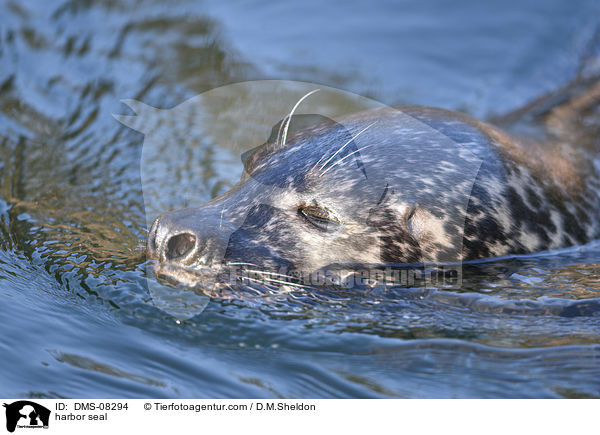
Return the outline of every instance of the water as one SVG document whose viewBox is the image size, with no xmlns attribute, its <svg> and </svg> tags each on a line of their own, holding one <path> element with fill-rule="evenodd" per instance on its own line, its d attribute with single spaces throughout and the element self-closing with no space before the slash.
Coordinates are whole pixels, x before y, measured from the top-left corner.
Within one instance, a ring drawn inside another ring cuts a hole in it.
<svg viewBox="0 0 600 435">
<path fill-rule="evenodd" d="M 143 246 L 147 226 L 139 171 L 143 136 L 117 122 L 111 114 L 132 114 L 119 100 L 130 97 L 156 107 L 169 108 L 210 88 L 242 80 L 271 78 L 312 81 L 366 95 L 388 104 L 425 104 L 463 110 L 482 118 L 514 109 L 597 65 L 600 5 L 594 1 L 503 2 L 448 1 L 380 3 L 348 2 L 224 3 L 211 0 L 203 2 L 2 2 L 0 11 L 0 396 L 20 397 L 600 397 L 600 243 L 537 255 L 503 260 L 478 266 L 461 290 L 404 289 L 385 294 L 239 300 L 212 300 L 201 314 L 181 322 L 153 304 L 146 285 Z M 228 189 L 241 173 L 240 149 L 222 143 L 196 149 L 203 171 L 195 195 L 202 202 Z"/>
</svg>

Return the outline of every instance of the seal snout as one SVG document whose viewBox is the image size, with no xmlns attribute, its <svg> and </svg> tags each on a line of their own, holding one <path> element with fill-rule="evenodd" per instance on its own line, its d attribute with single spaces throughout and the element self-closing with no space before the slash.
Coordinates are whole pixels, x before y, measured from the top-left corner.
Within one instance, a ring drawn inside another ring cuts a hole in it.
<svg viewBox="0 0 600 435">
<path fill-rule="evenodd" d="M 188 265 L 194 261 L 203 247 L 201 240 L 195 233 L 189 229 L 181 228 L 165 216 L 161 216 L 155 220 L 148 234 L 147 249 L 150 258 L 164 262 L 178 263 L 182 265 Z"/>
</svg>

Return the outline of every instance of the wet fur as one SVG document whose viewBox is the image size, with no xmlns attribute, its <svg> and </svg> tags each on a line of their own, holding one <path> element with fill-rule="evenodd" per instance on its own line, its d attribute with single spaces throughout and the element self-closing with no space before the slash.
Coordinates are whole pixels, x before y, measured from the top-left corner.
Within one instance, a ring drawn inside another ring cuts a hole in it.
<svg viewBox="0 0 600 435">
<path fill-rule="evenodd" d="M 316 270 L 334 264 L 368 263 L 372 264 L 458 261 L 534 252 L 580 244 L 599 237 L 600 187 L 594 148 L 578 149 L 577 145 L 557 136 L 541 141 L 518 139 L 490 125 L 455 112 L 423 107 L 402 107 L 402 119 L 392 108 L 352 115 L 346 119 L 342 129 L 337 123 L 325 122 L 288 134 L 289 118 L 282 137 L 280 127 L 276 138 L 256 150 L 246 159 L 244 177 L 232 190 L 201 207 L 166 213 L 155 222 L 148 239 L 148 254 L 177 279 L 177 268 L 185 270 L 186 282 L 194 281 L 188 273 L 229 264 L 249 263 L 261 270 Z M 298 216 L 299 207 L 315 203 L 334 210 L 342 225 L 342 230 L 333 234 L 320 232 Z M 194 249 L 184 258 L 170 261 L 165 255 L 169 238 L 181 233 L 195 234 L 198 240 Z M 400 123 L 398 119 L 411 120 L 409 125 L 423 125 L 451 140 L 452 144 L 440 143 Z M 460 161 L 479 165 L 472 184 L 461 173 Z M 460 200 L 459 189 L 467 189 L 469 196 L 464 212 L 455 209 Z M 354 144 L 343 146 L 360 133 L 370 149 Z M 461 160 L 451 161 L 453 153 L 460 154 Z M 449 156 L 447 165 L 435 160 Z M 425 141 L 428 152 L 420 154 Z"/>
</svg>

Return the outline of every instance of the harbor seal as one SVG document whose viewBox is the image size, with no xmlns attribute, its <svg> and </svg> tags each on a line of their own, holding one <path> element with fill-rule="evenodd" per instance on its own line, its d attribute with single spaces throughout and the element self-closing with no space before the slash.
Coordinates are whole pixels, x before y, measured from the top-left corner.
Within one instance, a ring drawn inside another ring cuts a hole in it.
<svg viewBox="0 0 600 435">
<path fill-rule="evenodd" d="M 353 264 L 441 264 L 549 250 L 585 243 L 600 236 L 600 186 L 596 161 L 597 143 L 581 148 L 557 135 L 543 133 L 537 138 L 516 138 L 501 129 L 458 112 L 426 107 L 413 106 L 373 110 L 348 116 L 340 123 L 317 117 L 290 115 L 274 128 L 272 138 L 245 157 L 245 171 L 240 182 L 229 191 L 202 206 L 168 212 L 157 218 L 150 230 L 147 242 L 148 257 L 156 263 L 156 274 L 175 282 L 190 285 L 198 284 L 198 277 L 226 266 L 243 265 L 270 275 L 272 283 L 290 282 L 290 270 L 312 271 Z"/>
</svg>

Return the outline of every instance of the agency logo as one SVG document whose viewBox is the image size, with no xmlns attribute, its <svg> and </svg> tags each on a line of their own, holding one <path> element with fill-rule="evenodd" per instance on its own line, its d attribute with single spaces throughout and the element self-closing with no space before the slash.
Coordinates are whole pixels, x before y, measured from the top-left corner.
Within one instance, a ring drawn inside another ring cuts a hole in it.
<svg viewBox="0 0 600 435">
<path fill-rule="evenodd" d="M 209 90 L 170 109 L 158 109 L 134 100 L 122 100 L 136 115 L 114 115 L 121 123 L 145 135 L 139 170 L 148 227 L 148 287 L 153 304 L 181 320 L 202 313 L 210 297 L 234 299 L 254 295 L 269 297 L 290 291 L 304 293 L 332 287 L 377 292 L 400 286 L 461 288 L 464 229 L 473 186 L 483 162 L 466 139 L 456 140 L 410 113 L 358 95 L 310 83 L 266 80 L 237 83 Z M 224 169 L 218 179 L 210 175 L 215 161 Z M 347 225 L 337 216 L 346 216 Z M 226 194 L 226 186 L 236 186 Z"/>
<path fill-rule="evenodd" d="M 25 400 L 21 400 L 8 404 L 2 404 L 6 409 L 6 427 L 9 432 L 14 432 L 16 428 L 48 428 L 50 414 L 50 410 L 34 402 Z"/>
</svg>

